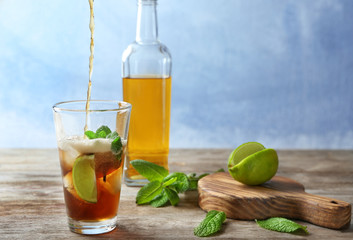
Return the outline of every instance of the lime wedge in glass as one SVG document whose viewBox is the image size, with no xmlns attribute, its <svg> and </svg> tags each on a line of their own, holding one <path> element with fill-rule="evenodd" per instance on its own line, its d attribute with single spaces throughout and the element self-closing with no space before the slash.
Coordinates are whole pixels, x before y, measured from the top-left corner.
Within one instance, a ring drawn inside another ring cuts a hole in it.
<svg viewBox="0 0 353 240">
<path fill-rule="evenodd" d="M 228 160 L 228 168 L 229 172 L 234 179 L 242 183 L 249 185 L 259 185 L 269 180 L 276 174 L 278 167 L 278 157 L 276 151 L 273 149 L 266 149 L 259 143 L 253 142 L 249 142 L 251 143 L 246 143 L 240 146 L 232 152 Z"/>
<path fill-rule="evenodd" d="M 97 189 L 95 171 L 94 155 L 84 155 L 79 157 L 75 160 L 72 172 L 73 184 L 76 191 L 80 198 L 88 202 L 93 203 L 97 203 Z"/>
</svg>

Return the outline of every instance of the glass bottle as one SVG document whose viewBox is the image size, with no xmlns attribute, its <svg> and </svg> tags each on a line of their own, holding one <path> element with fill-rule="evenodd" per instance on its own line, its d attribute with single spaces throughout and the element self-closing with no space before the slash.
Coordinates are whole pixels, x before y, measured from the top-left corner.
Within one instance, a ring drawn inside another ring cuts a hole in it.
<svg viewBox="0 0 353 240">
<path fill-rule="evenodd" d="M 171 76 L 172 60 L 168 48 L 160 42 L 158 38 L 157 11 L 157 0 L 137 0 L 138 4 L 136 39 L 124 52 L 122 58 L 123 98 L 123 100 L 132 104 L 132 108 L 129 131 L 126 162 L 125 167 L 125 183 L 129 186 L 140 186 L 148 182 L 131 166 L 130 161 L 140 159 L 155 163 L 168 169 L 169 139 L 171 95 Z"/>
</svg>

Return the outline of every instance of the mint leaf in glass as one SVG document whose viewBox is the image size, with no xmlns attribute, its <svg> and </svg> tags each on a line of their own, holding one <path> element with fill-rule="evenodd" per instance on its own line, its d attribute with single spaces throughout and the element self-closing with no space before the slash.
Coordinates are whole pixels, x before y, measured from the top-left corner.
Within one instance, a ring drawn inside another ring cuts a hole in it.
<svg viewBox="0 0 353 240">
<path fill-rule="evenodd" d="M 111 150 L 118 160 L 121 160 L 122 150 L 122 143 L 121 139 L 119 135 L 116 131 L 112 132 L 108 126 L 105 126 L 103 125 L 97 129 L 96 133 L 90 130 L 84 132 L 84 133 L 89 139 L 104 138 L 113 139 L 112 143 L 111 144 Z"/>
<path fill-rule="evenodd" d="M 141 204 L 149 203 L 152 200 L 158 195 L 162 192 L 163 188 L 162 184 L 158 181 L 152 181 L 144 186 L 138 191 L 136 199 L 136 203 L 140 205 Z"/>
<path fill-rule="evenodd" d="M 141 160 L 137 159 L 139 160 L 134 160 L 129 163 L 140 173 L 138 174 L 140 174 L 151 182 L 153 181 L 157 181 L 161 182 L 168 174 L 168 170 L 165 169 L 165 168 L 158 165 L 144 160 Z"/>
<path fill-rule="evenodd" d="M 111 149 L 114 155 L 115 153 L 116 155 L 121 153 L 122 151 L 122 144 L 121 139 L 119 136 L 113 140 L 111 144 Z"/>
<path fill-rule="evenodd" d="M 204 220 L 195 228 L 194 229 L 194 235 L 201 237 L 206 237 L 211 235 L 221 230 L 221 227 L 223 223 L 226 219 L 226 214 L 222 211 L 210 210 L 207 214 Z"/>
<path fill-rule="evenodd" d="M 97 129 L 96 132 L 94 132 L 90 130 L 84 132 L 85 135 L 90 139 L 102 138 L 106 138 L 108 136 L 112 136 L 112 134 L 113 134 L 108 126 L 105 126 L 103 125 Z M 113 137 L 108 137 L 114 139 L 119 135 L 113 135 Z M 115 133 L 117 134 L 116 131 Z"/>
<path fill-rule="evenodd" d="M 264 220 L 255 220 L 256 222 L 259 226 L 268 230 L 276 231 L 280 232 L 291 233 L 298 231 L 303 231 L 307 234 L 308 234 L 307 227 L 303 226 L 285 218 L 278 217 L 275 217 Z"/>
<path fill-rule="evenodd" d="M 98 136 L 98 138 L 106 138 L 107 135 L 111 133 L 111 131 L 109 127 L 102 125 L 104 126 L 99 127 L 96 131 L 96 136 Z"/>
<path fill-rule="evenodd" d="M 110 133 L 105 137 L 111 139 L 115 139 L 120 136 L 119 135 L 119 134 L 115 131 Z"/>
<path fill-rule="evenodd" d="M 96 134 L 92 131 L 88 130 L 89 131 L 85 131 L 84 133 L 89 139 L 93 139 L 97 138 Z"/>
<path fill-rule="evenodd" d="M 157 208 L 160 207 L 164 206 L 168 203 L 169 199 L 167 194 L 164 188 L 161 193 L 162 194 L 157 195 L 151 202 L 150 200 L 150 205 Z"/>
</svg>

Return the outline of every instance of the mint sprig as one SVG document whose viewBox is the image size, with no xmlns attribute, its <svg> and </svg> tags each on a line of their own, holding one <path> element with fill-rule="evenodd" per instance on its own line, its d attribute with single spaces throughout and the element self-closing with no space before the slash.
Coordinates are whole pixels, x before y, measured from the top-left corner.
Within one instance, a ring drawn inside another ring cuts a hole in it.
<svg viewBox="0 0 353 240">
<path fill-rule="evenodd" d="M 257 224 L 261 227 L 266 229 L 269 230 L 280 232 L 291 233 L 298 231 L 303 231 L 307 234 L 308 234 L 307 227 L 294 222 L 285 218 L 279 217 L 275 217 L 264 220 L 255 220 Z"/>
<path fill-rule="evenodd" d="M 184 192 L 189 188 L 189 184 L 187 176 L 183 173 L 175 173 L 169 174 L 168 170 L 156 164 L 147 161 L 141 160 L 134 160 L 130 162 L 133 167 L 143 176 L 149 180 L 150 182 L 140 189 L 137 195 L 136 200 L 137 205 L 149 203 L 155 207 L 161 207 L 169 203 L 174 206 L 179 203 L 179 198 L 178 193 Z"/>
<path fill-rule="evenodd" d="M 223 223 L 226 219 L 226 214 L 222 211 L 210 210 L 207 214 L 204 220 L 195 228 L 194 229 L 194 235 L 201 237 L 205 237 L 210 236 L 221 230 L 222 225 Z"/>
<path fill-rule="evenodd" d="M 122 150 L 122 143 L 121 139 L 119 135 L 116 131 L 112 132 L 108 126 L 103 125 L 97 129 L 96 132 L 94 132 L 90 130 L 85 131 L 84 134 L 90 139 L 104 138 L 111 139 L 113 140 L 111 144 L 111 149 L 114 155 L 116 155 L 117 159 L 120 160 L 121 160 Z"/>
<path fill-rule="evenodd" d="M 195 174 L 187 175 L 184 173 L 179 172 L 169 173 L 167 169 L 156 164 L 143 160 L 138 159 L 130 162 L 131 165 L 144 177 L 150 182 L 140 189 L 137 195 L 136 200 L 137 205 L 150 203 L 149 204 L 155 207 L 160 207 L 164 206 L 169 203 L 174 206 L 178 204 L 180 200 L 178 194 L 190 190 L 197 190 L 197 181 L 209 173 L 198 176 Z M 225 170 L 221 169 L 220 171 Z"/>
<path fill-rule="evenodd" d="M 176 192 L 181 193 L 182 193 L 188 190 L 189 188 L 189 181 L 187 175 L 183 173 L 179 172 L 175 172 L 170 174 L 163 179 L 163 182 L 167 182 L 170 180 L 175 178 L 176 179 L 173 183 L 169 184 L 169 187 L 174 189 Z"/>
<path fill-rule="evenodd" d="M 92 130 L 85 131 L 84 135 L 85 134 L 89 139 L 104 138 L 107 138 L 108 135 L 112 133 L 112 132 L 108 126 L 103 125 L 97 129 L 96 132 L 90 131 Z M 111 138 L 110 136 L 109 138 Z"/>
</svg>

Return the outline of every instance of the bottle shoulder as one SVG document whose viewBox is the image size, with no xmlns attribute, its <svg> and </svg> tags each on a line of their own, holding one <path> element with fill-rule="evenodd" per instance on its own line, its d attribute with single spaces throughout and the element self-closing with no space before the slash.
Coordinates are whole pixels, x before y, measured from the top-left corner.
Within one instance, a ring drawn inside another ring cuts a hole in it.
<svg viewBox="0 0 353 240">
<path fill-rule="evenodd" d="M 152 44 L 147 44 L 139 43 L 135 41 L 135 42 L 132 43 L 124 50 L 122 58 L 123 61 L 128 59 L 129 58 L 133 57 L 134 58 L 147 58 L 152 59 L 150 58 L 163 59 L 167 59 L 171 60 L 172 57 L 170 52 L 166 45 L 160 42 L 150 43 Z"/>
</svg>

